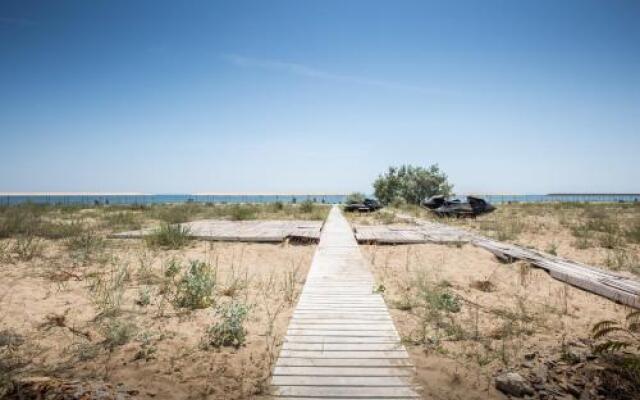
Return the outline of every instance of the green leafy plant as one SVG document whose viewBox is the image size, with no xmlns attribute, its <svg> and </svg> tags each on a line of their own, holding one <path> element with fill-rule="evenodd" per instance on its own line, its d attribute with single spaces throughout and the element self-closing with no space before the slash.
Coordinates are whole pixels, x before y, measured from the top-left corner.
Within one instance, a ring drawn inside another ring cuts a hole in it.
<svg viewBox="0 0 640 400">
<path fill-rule="evenodd" d="M 640 311 L 636 310 L 628 314 L 624 322 L 613 320 L 603 320 L 594 325 L 592 329 L 593 339 L 598 340 L 605 339 L 600 343 L 594 347 L 594 352 L 599 353 L 606 353 L 614 352 L 631 347 L 635 348 L 640 351 Z"/>
<path fill-rule="evenodd" d="M 213 304 L 213 297 L 216 284 L 216 273 L 209 264 L 201 261 L 191 261 L 187 270 L 176 286 L 175 304 L 179 307 L 194 309 L 199 309 L 208 307 Z"/>
<path fill-rule="evenodd" d="M 149 288 L 150 287 L 142 287 L 138 292 L 138 297 L 136 301 L 136 304 L 142 307 L 149 305 L 151 302 L 151 292 Z"/>
<path fill-rule="evenodd" d="M 217 320 L 207 331 L 205 337 L 205 345 L 216 347 L 227 346 L 232 346 L 237 348 L 241 346 L 245 343 L 247 333 L 244 324 L 250 309 L 245 303 L 232 302 L 221 304 L 216 307 L 215 314 Z"/>
<path fill-rule="evenodd" d="M 438 194 L 449 195 L 452 190 L 452 186 L 448 181 L 447 175 L 439 169 L 437 163 L 426 168 L 417 166 L 407 165 L 403 165 L 399 167 L 390 167 L 386 173 L 380 175 L 373 183 L 375 196 L 382 204 L 390 204 L 396 199 L 400 198 L 410 204 L 418 204 L 426 198 Z"/>
</svg>

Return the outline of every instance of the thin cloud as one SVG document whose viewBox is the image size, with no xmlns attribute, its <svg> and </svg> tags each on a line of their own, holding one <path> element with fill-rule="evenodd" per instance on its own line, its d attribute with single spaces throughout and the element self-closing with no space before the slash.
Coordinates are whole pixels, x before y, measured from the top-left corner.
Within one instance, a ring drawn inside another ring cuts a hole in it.
<svg viewBox="0 0 640 400">
<path fill-rule="evenodd" d="M 423 93 L 434 93 L 435 91 L 418 86 L 387 81 L 363 78 L 356 76 L 336 74 L 311 67 L 306 65 L 275 60 L 253 58 L 232 54 L 227 54 L 222 56 L 226 60 L 232 64 L 240 67 L 249 68 L 255 68 L 291 74 L 316 79 L 340 82 L 363 85 L 395 90 L 409 91 Z"/>
</svg>

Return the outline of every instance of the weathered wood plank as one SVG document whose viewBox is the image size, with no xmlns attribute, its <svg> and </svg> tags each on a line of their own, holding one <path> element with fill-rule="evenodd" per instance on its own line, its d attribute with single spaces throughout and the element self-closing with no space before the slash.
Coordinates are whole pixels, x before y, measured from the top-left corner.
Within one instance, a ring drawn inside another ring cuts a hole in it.
<svg viewBox="0 0 640 400">
<path fill-rule="evenodd" d="M 331 351 L 394 351 L 403 349 L 402 344 L 394 342 L 392 343 L 316 343 L 302 343 L 284 342 L 281 349 L 288 350 L 300 350 Z"/>
<path fill-rule="evenodd" d="M 360 399 L 369 399 L 374 397 L 391 398 L 404 397 L 415 398 L 419 398 L 415 391 L 408 386 L 396 387 L 360 387 L 356 386 L 340 387 L 316 386 L 274 386 L 274 395 L 291 397 L 292 396 L 307 396 L 331 398 L 341 398 L 347 396 Z"/>
<path fill-rule="evenodd" d="M 377 336 L 373 337 L 371 336 L 367 337 L 349 336 L 329 336 L 323 335 L 321 336 L 286 336 L 284 340 L 285 342 L 308 343 L 398 343 L 399 339 L 398 335 L 390 336 Z"/>
<path fill-rule="evenodd" d="M 417 398 L 411 379 L 413 372 L 409 356 L 401 342 L 382 296 L 373 292 L 374 280 L 360 252 L 350 227 L 337 208 L 333 208 L 324 226 L 315 256 L 298 304 L 289 325 L 280 354 L 273 372 L 272 385 L 274 397 L 299 398 L 371 399 L 382 398 Z"/>
<path fill-rule="evenodd" d="M 282 376 L 274 375 L 272 381 L 272 385 L 287 386 L 317 386 L 321 385 L 326 387 L 331 386 L 354 386 L 369 387 L 373 386 L 378 387 L 389 387 L 406 386 L 411 384 L 411 380 L 409 377 L 395 376 L 354 377 L 334 376 Z"/>
<path fill-rule="evenodd" d="M 237 221 L 215 220 L 200 220 L 178 224 L 189 229 L 190 237 L 200 240 L 221 241 L 264 242 L 281 242 L 289 238 L 297 238 L 315 241 L 319 240 L 322 221 L 279 221 L 275 220 L 267 221 Z M 140 230 L 117 233 L 110 236 L 112 238 L 140 238 L 151 233 L 151 229 Z"/>
<path fill-rule="evenodd" d="M 340 359 L 318 358 L 311 358 L 302 357 L 298 358 L 279 358 L 276 363 L 276 366 L 287 366 L 291 367 L 295 366 L 310 367 L 411 367 L 412 365 L 409 359 L 390 358 L 374 359 Z"/>
<path fill-rule="evenodd" d="M 273 371 L 273 375 L 288 376 L 310 376 L 314 377 L 329 376 L 380 376 L 413 376 L 415 370 L 411 367 L 337 367 L 275 367 Z"/>
<path fill-rule="evenodd" d="M 321 351 L 310 350 L 308 351 L 300 350 L 292 350 L 282 349 L 280 352 L 280 357 L 295 358 L 303 357 L 310 358 L 322 358 L 345 359 L 358 359 L 362 358 L 369 359 L 385 359 L 389 358 L 393 359 L 408 358 L 408 354 L 404 349 L 400 350 L 390 351 Z"/>
</svg>

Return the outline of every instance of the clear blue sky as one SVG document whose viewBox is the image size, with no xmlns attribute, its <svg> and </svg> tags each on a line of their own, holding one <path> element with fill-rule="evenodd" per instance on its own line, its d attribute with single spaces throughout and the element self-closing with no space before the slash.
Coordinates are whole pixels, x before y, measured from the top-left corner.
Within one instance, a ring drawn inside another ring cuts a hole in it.
<svg viewBox="0 0 640 400">
<path fill-rule="evenodd" d="M 305 1 L 56 1 L 0 0 L 0 191 L 138 191 L 145 192 L 260 191 L 369 192 L 372 180 L 390 164 L 409 163 L 424 165 L 438 163 L 449 174 L 457 192 L 514 193 L 640 191 L 640 1 Z"/>
</svg>

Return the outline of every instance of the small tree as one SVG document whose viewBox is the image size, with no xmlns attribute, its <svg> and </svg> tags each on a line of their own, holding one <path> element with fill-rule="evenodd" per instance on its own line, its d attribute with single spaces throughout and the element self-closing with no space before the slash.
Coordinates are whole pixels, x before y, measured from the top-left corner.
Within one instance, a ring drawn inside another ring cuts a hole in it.
<svg viewBox="0 0 640 400">
<path fill-rule="evenodd" d="M 401 199 L 410 204 L 418 204 L 424 199 L 434 195 L 449 195 L 453 187 L 448 181 L 447 175 L 441 170 L 437 164 L 433 164 L 427 168 L 409 165 L 403 165 L 399 167 L 389 167 L 388 171 L 384 174 L 379 175 L 373 185 L 375 195 L 379 201 L 385 204 L 389 204 L 395 200 Z"/>
</svg>

